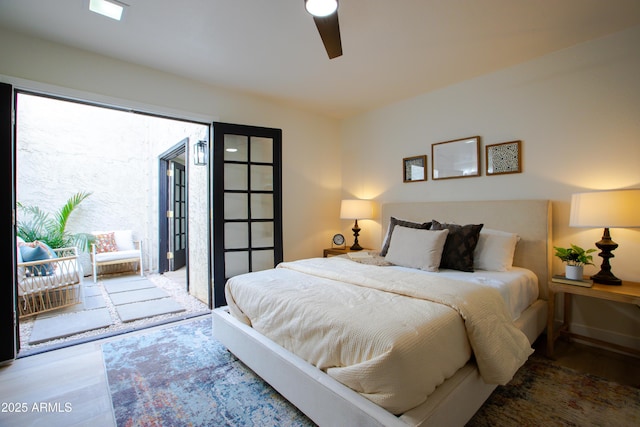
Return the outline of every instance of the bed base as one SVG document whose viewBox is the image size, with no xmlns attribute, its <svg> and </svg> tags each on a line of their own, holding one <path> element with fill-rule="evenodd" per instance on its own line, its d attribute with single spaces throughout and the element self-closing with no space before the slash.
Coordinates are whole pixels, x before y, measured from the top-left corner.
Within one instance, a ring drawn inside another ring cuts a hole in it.
<svg viewBox="0 0 640 427">
<path fill-rule="evenodd" d="M 319 426 L 383 426 L 387 427 L 428 426 L 463 426 L 478 410 L 496 387 L 483 382 L 474 363 L 469 363 L 434 391 L 425 403 L 400 416 L 395 416 L 329 376 L 233 317 L 225 306 L 212 310 L 213 334 L 232 353 Z M 517 323 L 532 343 L 544 329 L 546 320 L 546 301 L 539 300 L 526 311 Z"/>
</svg>

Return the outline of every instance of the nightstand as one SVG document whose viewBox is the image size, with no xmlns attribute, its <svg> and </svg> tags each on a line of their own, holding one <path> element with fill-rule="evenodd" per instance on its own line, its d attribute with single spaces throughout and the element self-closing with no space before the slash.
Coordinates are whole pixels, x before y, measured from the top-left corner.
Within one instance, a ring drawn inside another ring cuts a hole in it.
<svg viewBox="0 0 640 427">
<path fill-rule="evenodd" d="M 569 327 L 571 319 L 571 305 L 572 295 L 580 295 L 588 297 L 639 305 L 640 307 L 640 282 L 622 281 L 622 285 L 618 286 L 610 285 L 605 285 L 594 283 L 592 287 L 585 287 L 574 285 L 559 283 L 550 281 L 548 284 L 549 289 L 548 304 L 547 335 L 547 356 L 552 358 L 554 351 L 554 343 L 558 336 L 562 334 L 570 338 L 573 337 L 581 339 L 585 341 L 608 347 L 636 355 L 640 355 L 640 351 L 635 349 L 626 347 L 570 332 Z M 555 294 L 564 293 L 563 325 L 554 329 Z"/>
<path fill-rule="evenodd" d="M 323 250 L 323 257 L 342 255 L 352 252 L 361 252 L 366 251 L 371 249 L 364 248 L 361 250 L 356 251 L 352 250 L 348 247 L 346 248 L 328 248 Z"/>
</svg>

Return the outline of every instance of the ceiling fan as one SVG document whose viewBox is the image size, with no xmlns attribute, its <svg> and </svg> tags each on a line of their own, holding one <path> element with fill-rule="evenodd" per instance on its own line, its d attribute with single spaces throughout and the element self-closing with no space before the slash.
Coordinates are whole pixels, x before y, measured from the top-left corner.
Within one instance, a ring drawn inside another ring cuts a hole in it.
<svg viewBox="0 0 640 427">
<path fill-rule="evenodd" d="M 338 0 L 304 0 L 306 9 L 313 17 L 315 23 L 324 45 L 327 53 L 330 59 L 338 57 L 343 54 L 342 49 L 338 16 Z"/>
</svg>

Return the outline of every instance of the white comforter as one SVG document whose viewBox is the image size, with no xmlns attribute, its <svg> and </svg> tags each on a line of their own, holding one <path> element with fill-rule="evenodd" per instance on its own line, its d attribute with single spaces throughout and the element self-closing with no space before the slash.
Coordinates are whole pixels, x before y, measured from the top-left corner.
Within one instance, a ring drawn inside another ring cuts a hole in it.
<svg viewBox="0 0 640 427">
<path fill-rule="evenodd" d="M 324 371 L 329 375 L 393 413 L 402 413 L 424 402 L 430 393 L 468 361 L 473 350 L 480 373 L 486 383 L 506 384 L 533 351 L 525 335 L 513 325 L 505 304 L 498 291 L 478 284 L 387 268 L 361 264 L 342 258 L 332 257 L 311 259 L 279 264 L 278 268 L 234 277 L 227 282 L 226 295 L 231 313 L 266 336 Z"/>
</svg>

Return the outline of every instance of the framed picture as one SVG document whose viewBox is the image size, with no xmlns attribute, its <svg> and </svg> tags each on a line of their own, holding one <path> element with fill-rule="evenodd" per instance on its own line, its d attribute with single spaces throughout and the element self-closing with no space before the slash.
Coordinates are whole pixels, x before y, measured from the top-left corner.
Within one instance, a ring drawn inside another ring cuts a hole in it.
<svg viewBox="0 0 640 427">
<path fill-rule="evenodd" d="M 519 173 L 522 171 L 521 166 L 521 141 L 510 141 L 510 142 L 488 145 L 485 147 L 486 153 L 486 175 L 494 175 L 515 173 Z"/>
<path fill-rule="evenodd" d="M 432 144 L 432 177 L 434 180 L 445 179 L 474 177 L 480 175 L 480 136 L 474 136 L 472 137 Z"/>
<path fill-rule="evenodd" d="M 412 182 L 425 181 L 427 180 L 426 167 L 427 155 L 421 155 L 419 156 L 409 157 L 403 159 L 403 182 Z"/>
</svg>

